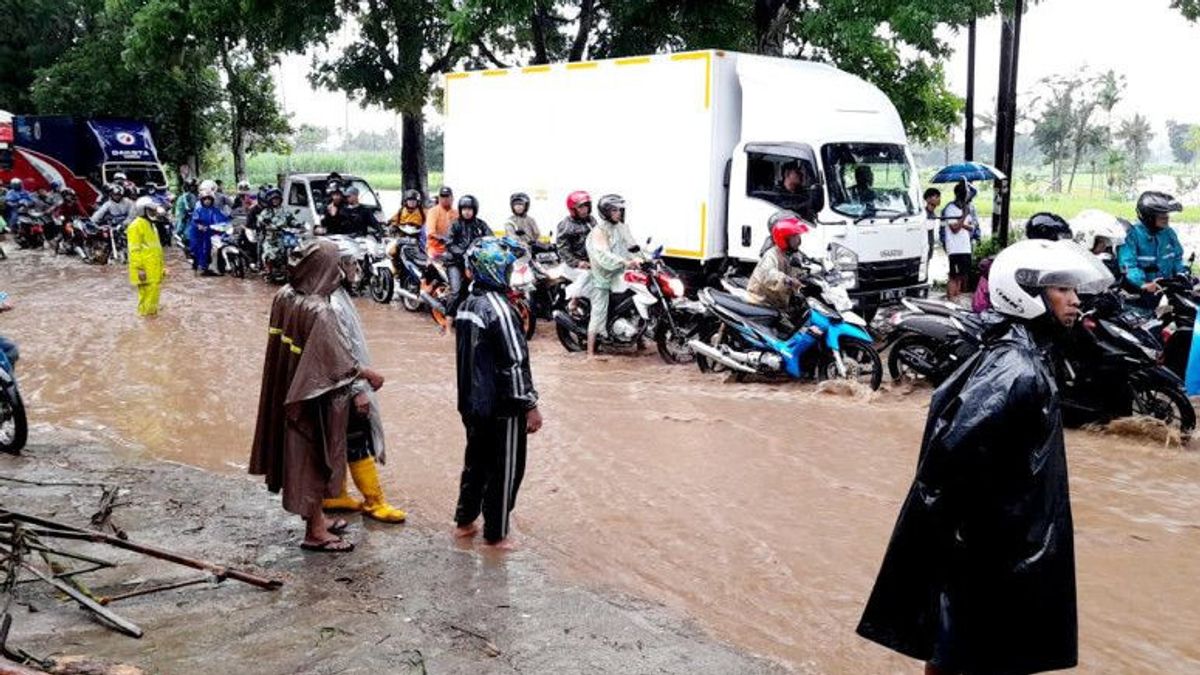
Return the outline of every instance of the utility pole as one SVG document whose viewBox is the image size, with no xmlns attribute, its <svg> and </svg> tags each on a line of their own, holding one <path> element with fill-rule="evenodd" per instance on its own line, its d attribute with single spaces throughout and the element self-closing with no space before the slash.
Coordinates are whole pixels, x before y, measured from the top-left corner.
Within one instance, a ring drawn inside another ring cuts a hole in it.
<svg viewBox="0 0 1200 675">
<path fill-rule="evenodd" d="M 965 108 L 965 123 L 964 160 L 969 162 L 974 160 L 974 129 L 975 107 L 975 66 L 976 44 L 976 19 L 972 18 L 969 24 L 968 33 L 968 60 L 967 89 Z"/>
<path fill-rule="evenodd" d="M 1007 178 L 996 183 L 992 228 L 993 236 L 998 237 L 1002 245 L 1007 245 L 1008 241 L 1013 164 L 1020 37 L 1021 22 L 1024 5 L 1024 0 L 1014 0 L 1011 14 L 1006 14 L 1002 20 L 1000 70 L 997 103 L 995 165 Z"/>
</svg>

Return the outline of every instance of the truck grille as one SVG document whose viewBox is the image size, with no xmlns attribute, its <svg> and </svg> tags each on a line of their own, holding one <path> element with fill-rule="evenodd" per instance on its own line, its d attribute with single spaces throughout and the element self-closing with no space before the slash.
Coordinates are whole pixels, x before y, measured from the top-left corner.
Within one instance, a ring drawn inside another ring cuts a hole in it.
<svg viewBox="0 0 1200 675">
<path fill-rule="evenodd" d="M 857 291 L 871 291 L 917 285 L 919 281 L 921 258 L 910 258 L 898 260 L 860 263 L 857 268 L 858 276 L 858 286 Z"/>
</svg>

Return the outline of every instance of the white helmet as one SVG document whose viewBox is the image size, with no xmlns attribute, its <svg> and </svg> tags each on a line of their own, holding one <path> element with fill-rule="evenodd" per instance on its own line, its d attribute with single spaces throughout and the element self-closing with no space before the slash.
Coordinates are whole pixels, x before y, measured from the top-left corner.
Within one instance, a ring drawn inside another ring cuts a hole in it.
<svg viewBox="0 0 1200 675">
<path fill-rule="evenodd" d="M 1127 235 L 1126 228 L 1118 218 L 1106 212 L 1096 209 L 1087 209 L 1079 213 L 1075 218 L 1071 219 L 1071 227 L 1077 234 L 1082 235 L 1082 244 L 1089 245 L 1098 237 L 1103 237 L 1109 240 L 1114 249 L 1124 244 Z"/>
<path fill-rule="evenodd" d="M 135 216 L 149 219 L 154 216 L 158 205 L 154 199 L 148 196 L 143 196 L 138 198 L 134 205 L 134 212 Z"/>
<path fill-rule="evenodd" d="M 1042 294 L 1043 289 L 1053 287 L 1070 287 L 1081 293 L 1098 293 L 1108 288 L 1113 282 L 1113 277 L 1102 262 L 1077 243 L 1071 241 L 1023 240 L 1001 251 L 992 264 L 988 277 L 988 289 L 993 308 L 999 313 L 1025 320 L 1036 318 L 1049 311 Z"/>
<path fill-rule="evenodd" d="M 199 188 L 200 193 L 207 191 L 211 194 L 216 192 L 217 187 L 216 182 L 210 179 L 206 179 L 200 183 Z"/>
</svg>

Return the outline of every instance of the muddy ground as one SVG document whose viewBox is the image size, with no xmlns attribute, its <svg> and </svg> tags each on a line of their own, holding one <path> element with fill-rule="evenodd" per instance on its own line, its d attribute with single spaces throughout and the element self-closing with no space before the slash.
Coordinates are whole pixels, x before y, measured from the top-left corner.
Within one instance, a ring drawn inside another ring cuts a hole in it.
<svg viewBox="0 0 1200 675">
<path fill-rule="evenodd" d="M 713 641 L 678 615 L 655 604 L 616 593 L 599 593 L 549 577 L 543 559 L 527 549 L 501 555 L 452 541 L 447 529 L 426 524 L 391 526 L 349 518 L 357 550 L 349 555 L 308 554 L 299 549 L 300 528 L 254 478 L 213 474 L 187 465 L 129 457 L 79 433 L 40 429 L 24 457 L 0 456 L 0 476 L 45 482 L 98 482 L 126 487 L 112 519 L 131 539 L 284 579 L 280 591 L 264 591 L 229 580 L 115 602 L 109 607 L 146 630 L 142 640 L 122 636 L 90 619 L 90 615 L 38 585 L 22 586 L 10 642 L 40 657 L 82 654 L 133 664 L 153 673 L 768 673 L 780 668 Z M 0 505 L 84 526 L 97 508 L 101 487 L 36 486 L 0 480 Z M 84 577 L 97 594 L 113 594 L 201 575 L 193 570 L 98 546 L 71 544 L 71 548 L 122 563 L 118 569 Z"/>
</svg>

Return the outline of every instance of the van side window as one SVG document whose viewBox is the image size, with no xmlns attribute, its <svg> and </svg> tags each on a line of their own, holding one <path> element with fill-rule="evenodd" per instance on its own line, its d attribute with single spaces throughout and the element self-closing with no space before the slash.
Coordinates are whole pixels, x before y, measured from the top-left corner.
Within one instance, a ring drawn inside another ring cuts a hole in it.
<svg viewBox="0 0 1200 675">
<path fill-rule="evenodd" d="M 300 182 L 296 182 L 291 184 L 288 195 L 288 206 L 307 207 L 309 203 L 306 189 L 304 184 Z"/>
<path fill-rule="evenodd" d="M 790 156 L 753 152 L 747 152 L 747 196 L 767 201 L 783 209 L 791 210 L 808 219 L 814 219 L 823 205 L 816 169 L 809 160 Z"/>
</svg>

